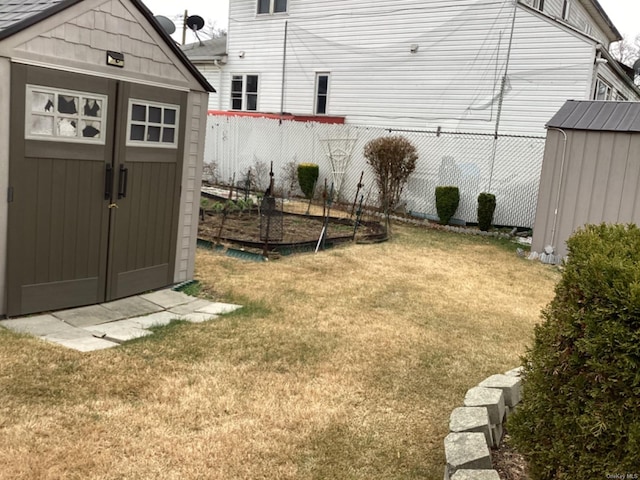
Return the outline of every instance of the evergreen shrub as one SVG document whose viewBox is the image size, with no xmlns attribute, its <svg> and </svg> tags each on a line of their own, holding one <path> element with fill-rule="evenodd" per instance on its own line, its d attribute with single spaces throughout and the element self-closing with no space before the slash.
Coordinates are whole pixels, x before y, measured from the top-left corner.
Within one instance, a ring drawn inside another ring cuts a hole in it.
<svg viewBox="0 0 640 480">
<path fill-rule="evenodd" d="M 524 358 L 524 400 L 508 422 L 508 428 L 516 447 L 528 460 L 532 480 L 618 478 L 636 478 L 640 464 L 640 229 L 634 225 L 602 225 L 588 225 L 577 232 L 567 241 L 568 257 L 553 300 L 543 311 L 543 323 L 536 327 L 533 345 Z"/>
<path fill-rule="evenodd" d="M 490 193 L 483 192 L 478 195 L 478 207 L 477 216 L 479 229 L 482 231 L 488 231 L 492 225 L 494 212 L 496 207 L 496 196 Z"/>
<path fill-rule="evenodd" d="M 312 163 L 302 163 L 298 165 L 297 170 L 298 181 L 305 198 L 310 199 L 312 198 L 319 174 L 319 165 Z"/>
<path fill-rule="evenodd" d="M 437 186 L 435 190 L 436 202 L 436 208 L 439 219 L 439 223 L 446 226 L 454 215 L 459 205 L 459 189 L 455 186 Z"/>
</svg>

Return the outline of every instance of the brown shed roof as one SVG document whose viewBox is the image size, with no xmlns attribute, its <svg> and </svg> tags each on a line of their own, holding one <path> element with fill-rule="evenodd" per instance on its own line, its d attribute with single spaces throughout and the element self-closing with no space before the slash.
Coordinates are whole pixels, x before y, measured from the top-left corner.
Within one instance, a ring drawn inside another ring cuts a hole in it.
<svg viewBox="0 0 640 480">
<path fill-rule="evenodd" d="M 546 125 L 548 127 L 566 130 L 581 130 L 627 132 L 640 132 L 640 102 L 587 101 L 568 100 Z"/>
</svg>

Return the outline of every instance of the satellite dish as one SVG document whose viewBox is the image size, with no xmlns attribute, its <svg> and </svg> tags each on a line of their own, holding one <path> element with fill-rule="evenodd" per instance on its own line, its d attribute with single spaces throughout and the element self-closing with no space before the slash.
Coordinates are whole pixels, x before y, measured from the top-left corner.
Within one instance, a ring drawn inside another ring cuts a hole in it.
<svg viewBox="0 0 640 480">
<path fill-rule="evenodd" d="M 168 35 L 172 35 L 176 30 L 176 27 L 173 21 L 172 21 L 168 18 L 164 16 L 159 15 L 154 17 L 156 20 L 162 28 Z"/>
<path fill-rule="evenodd" d="M 201 17 L 197 15 L 192 15 L 194 16 L 190 16 L 186 19 L 186 23 L 188 27 L 188 28 L 195 32 L 200 30 L 204 27 L 205 23 L 204 19 Z"/>
</svg>

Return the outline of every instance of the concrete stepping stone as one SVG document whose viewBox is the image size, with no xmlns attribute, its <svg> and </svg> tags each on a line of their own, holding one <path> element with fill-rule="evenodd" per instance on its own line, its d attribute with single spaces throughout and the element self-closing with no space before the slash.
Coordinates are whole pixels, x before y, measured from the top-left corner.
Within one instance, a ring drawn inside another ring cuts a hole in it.
<svg viewBox="0 0 640 480">
<path fill-rule="evenodd" d="M 52 315 L 61 320 L 71 325 L 78 327 L 83 327 L 120 320 L 127 316 L 104 307 L 103 305 L 92 305 L 90 306 L 77 308 L 55 312 Z"/>
<path fill-rule="evenodd" d="M 478 387 L 494 388 L 503 390 L 505 405 L 509 407 L 515 407 L 521 400 L 522 381 L 519 377 L 506 375 L 497 374 L 489 377 L 480 383 Z"/>
<path fill-rule="evenodd" d="M 132 296 L 134 297 L 129 297 L 103 304 L 102 306 L 118 314 L 123 318 L 128 318 L 151 314 L 162 311 L 164 309 L 157 304 L 144 299 L 138 296 Z"/>
<path fill-rule="evenodd" d="M 496 470 L 474 470 L 462 469 L 464 470 L 459 470 L 450 477 L 450 480 L 500 480 L 500 476 Z"/>
<path fill-rule="evenodd" d="M 480 432 L 484 434 L 488 445 L 493 445 L 493 440 L 492 431 L 490 427 L 489 415 L 486 407 L 459 407 L 454 409 L 450 417 L 449 430 L 456 433 L 465 432 Z"/>
<path fill-rule="evenodd" d="M 213 302 L 203 299 L 196 299 L 192 297 L 192 301 L 170 308 L 169 311 L 178 314 L 188 314 L 193 313 L 199 310 L 199 309 L 207 307 L 213 304 Z"/>
<path fill-rule="evenodd" d="M 171 321 L 180 319 L 180 315 L 166 311 L 163 311 L 155 313 L 149 315 L 136 317 L 127 320 L 137 325 L 139 328 L 146 329 L 153 327 L 162 326 L 168 325 Z"/>
<path fill-rule="evenodd" d="M 205 313 L 218 315 L 232 312 L 242 307 L 239 305 L 230 304 L 222 303 L 213 303 L 210 305 L 196 310 L 197 313 Z"/>
<path fill-rule="evenodd" d="M 90 333 L 82 329 L 70 327 L 71 329 L 57 332 L 40 337 L 44 340 L 50 342 L 72 349 L 83 352 L 87 352 L 105 349 L 114 347 L 118 345 L 117 343 L 98 338 L 97 338 Z"/>
<path fill-rule="evenodd" d="M 444 442 L 446 462 L 446 468 L 450 476 L 459 470 L 464 469 L 493 469 L 489 448 L 483 433 L 475 432 L 468 432 L 466 433 L 449 433 L 445 438 Z"/>
<path fill-rule="evenodd" d="M 181 292 L 165 289 L 142 295 L 139 297 L 144 299 L 160 306 L 164 309 L 169 309 L 193 301 L 195 297 L 192 297 Z"/>
<path fill-rule="evenodd" d="M 493 425 L 502 424 L 505 413 L 504 395 L 501 389 L 497 389 L 481 387 L 473 387 L 466 392 L 463 404 L 468 407 L 486 407 L 489 414 L 490 423 Z"/>
<path fill-rule="evenodd" d="M 4 327 L 12 331 L 19 333 L 25 333 L 37 336 L 42 336 L 67 330 L 76 330 L 75 328 L 65 323 L 52 315 L 41 315 L 0 321 L 0 326 Z"/>
<path fill-rule="evenodd" d="M 217 315 L 202 313 L 195 312 L 181 315 L 179 319 L 192 323 L 201 323 L 213 320 L 220 317 Z"/>
<path fill-rule="evenodd" d="M 85 328 L 85 330 L 97 337 L 102 338 L 106 340 L 113 341 L 120 343 L 149 335 L 151 335 L 153 332 L 140 327 L 138 323 L 130 320 L 123 320 Z"/>
</svg>

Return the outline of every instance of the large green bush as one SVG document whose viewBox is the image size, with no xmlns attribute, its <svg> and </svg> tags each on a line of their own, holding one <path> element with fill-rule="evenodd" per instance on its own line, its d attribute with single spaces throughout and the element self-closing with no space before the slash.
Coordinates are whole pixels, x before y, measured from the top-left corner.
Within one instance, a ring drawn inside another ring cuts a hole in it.
<svg viewBox="0 0 640 480">
<path fill-rule="evenodd" d="M 302 163 L 298 165 L 297 172 L 298 182 L 303 193 L 307 199 L 312 199 L 316 183 L 319 176 L 319 165 L 312 163 Z"/>
<path fill-rule="evenodd" d="M 479 229 L 482 231 L 488 231 L 492 225 L 494 212 L 496 207 L 496 196 L 490 193 L 483 192 L 478 195 L 478 205 L 477 216 Z"/>
<path fill-rule="evenodd" d="M 437 186 L 435 190 L 436 202 L 436 208 L 439 219 L 439 223 L 446 226 L 454 215 L 459 205 L 459 191 L 458 187 L 452 186 Z"/>
<path fill-rule="evenodd" d="M 524 393 L 522 405 L 509 420 L 508 427 L 518 450 L 528 459 L 532 479 L 581 479 L 618 478 L 635 478 L 626 475 L 640 474 L 640 230 L 636 225 L 604 225 L 588 226 L 574 234 L 567 242 L 569 254 L 555 297 L 543 312 L 544 322 L 536 327 L 534 343 L 524 358 Z"/>
</svg>

